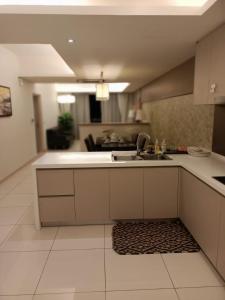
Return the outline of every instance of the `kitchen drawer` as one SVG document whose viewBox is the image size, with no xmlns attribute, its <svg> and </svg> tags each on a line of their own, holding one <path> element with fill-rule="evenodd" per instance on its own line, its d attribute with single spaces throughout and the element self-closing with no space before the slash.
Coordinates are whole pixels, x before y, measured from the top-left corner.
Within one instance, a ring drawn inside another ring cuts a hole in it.
<svg viewBox="0 0 225 300">
<path fill-rule="evenodd" d="M 55 225 L 71 225 L 75 224 L 75 216 L 74 197 L 72 196 L 61 196 L 59 197 L 43 197 L 39 198 L 39 204 L 40 220 L 43 226 L 44 225 L 50 225 L 48 226 Z"/>
<path fill-rule="evenodd" d="M 68 169 L 53 169 L 49 170 L 45 169 L 46 170 L 37 170 L 37 177 L 38 195 L 41 196 L 53 196 L 70 195 L 74 195 L 73 171 L 74 170 Z"/>
</svg>

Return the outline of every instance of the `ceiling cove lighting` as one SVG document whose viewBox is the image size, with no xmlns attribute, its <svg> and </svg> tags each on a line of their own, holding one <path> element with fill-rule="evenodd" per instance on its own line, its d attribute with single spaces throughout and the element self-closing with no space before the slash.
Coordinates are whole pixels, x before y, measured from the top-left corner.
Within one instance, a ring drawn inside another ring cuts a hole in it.
<svg viewBox="0 0 225 300">
<path fill-rule="evenodd" d="M 39 0 L 0 0 L 0 5 L 2 7 L 1 13 L 23 13 L 28 14 L 32 13 L 39 14 L 57 14 L 84 15 L 202 15 L 218 0 L 140 0 L 122 0 L 118 1 L 108 0 Z"/>
<path fill-rule="evenodd" d="M 94 83 L 69 83 L 65 84 L 55 84 L 55 89 L 57 93 L 69 93 L 67 94 L 74 93 L 96 93 L 96 84 Z M 120 93 L 124 92 L 126 88 L 130 85 L 130 83 L 124 82 L 117 82 L 113 83 L 108 83 L 109 91 L 109 93 Z"/>
<path fill-rule="evenodd" d="M 58 95 L 57 98 L 57 102 L 60 104 L 70 104 L 75 103 L 76 99 L 77 98 L 73 95 L 68 94 L 64 94 L 62 95 Z"/>
<path fill-rule="evenodd" d="M 119 5 L 113 2 L 108 0 L 109 1 L 105 0 L 103 5 L 103 1 L 97 1 L 99 0 L 92 1 L 88 0 L 0 0 L 0 4 L 3 5 L 34 5 L 57 6 L 92 6 L 90 5 L 97 6 L 115 6 Z M 129 5 L 144 5 L 148 4 L 150 6 L 158 6 L 156 7 L 163 6 L 195 6 L 200 7 L 204 5 L 208 2 L 211 2 L 208 0 L 162 0 L 144 1 L 143 0 L 141 4 L 139 1 L 131 0 L 124 0 L 120 1 L 120 4 L 123 5 L 131 4 Z"/>
</svg>

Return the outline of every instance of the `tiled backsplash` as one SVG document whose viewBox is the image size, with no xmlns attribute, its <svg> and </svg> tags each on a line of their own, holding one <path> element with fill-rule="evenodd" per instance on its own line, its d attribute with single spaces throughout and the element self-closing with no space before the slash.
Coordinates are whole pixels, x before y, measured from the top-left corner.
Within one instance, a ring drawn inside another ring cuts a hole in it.
<svg viewBox="0 0 225 300">
<path fill-rule="evenodd" d="M 214 109 L 214 105 L 193 105 L 193 94 L 190 95 L 180 96 L 163 100 L 144 103 L 143 106 L 144 117 L 146 120 L 151 122 L 151 136 L 154 141 L 157 137 L 160 142 L 165 138 L 169 145 L 188 145 L 200 146 L 208 149 L 212 149 L 212 135 L 213 131 Z"/>
</svg>

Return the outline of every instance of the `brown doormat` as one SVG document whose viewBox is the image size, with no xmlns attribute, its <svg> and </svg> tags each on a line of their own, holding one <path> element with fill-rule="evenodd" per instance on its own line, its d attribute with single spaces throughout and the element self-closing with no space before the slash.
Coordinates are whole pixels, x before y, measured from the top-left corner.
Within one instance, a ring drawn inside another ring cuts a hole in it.
<svg viewBox="0 0 225 300">
<path fill-rule="evenodd" d="M 112 234 L 113 238 L 113 248 L 118 254 L 123 255 L 129 254 L 134 255 L 143 254 L 166 253 L 173 253 L 196 252 L 200 251 L 200 247 L 186 228 L 183 224 L 179 219 L 173 220 L 160 221 L 132 222 L 120 222 L 114 225 Z"/>
</svg>

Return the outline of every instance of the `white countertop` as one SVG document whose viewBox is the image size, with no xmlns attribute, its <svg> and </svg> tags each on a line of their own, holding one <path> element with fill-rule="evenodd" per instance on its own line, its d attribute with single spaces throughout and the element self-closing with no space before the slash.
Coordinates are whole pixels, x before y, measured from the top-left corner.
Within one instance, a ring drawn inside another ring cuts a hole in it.
<svg viewBox="0 0 225 300">
<path fill-rule="evenodd" d="M 224 157 L 213 153 L 210 157 L 205 158 L 193 157 L 189 155 L 169 155 L 173 160 L 151 161 L 112 161 L 112 156 L 111 152 L 57 152 L 53 153 L 46 153 L 32 164 L 35 169 L 56 168 L 95 168 L 140 167 L 174 166 L 178 166 L 182 167 L 206 183 L 220 193 L 225 196 L 225 186 L 211 177 L 215 176 L 225 176 L 225 159 Z"/>
</svg>

